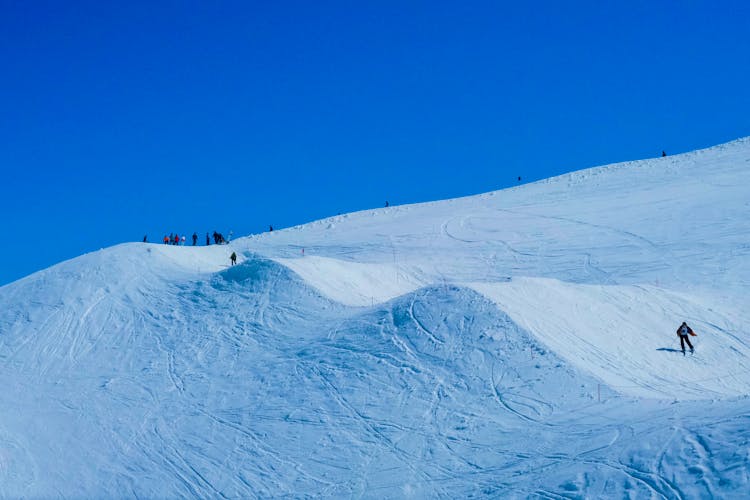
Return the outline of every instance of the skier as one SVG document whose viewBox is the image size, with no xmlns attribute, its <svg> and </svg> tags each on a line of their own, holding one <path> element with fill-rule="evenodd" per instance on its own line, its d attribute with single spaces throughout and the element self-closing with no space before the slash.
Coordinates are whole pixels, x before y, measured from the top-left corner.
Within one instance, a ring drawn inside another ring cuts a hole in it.
<svg viewBox="0 0 750 500">
<path fill-rule="evenodd" d="M 144 235 L 143 240 L 144 243 L 147 243 L 147 235 Z"/>
<path fill-rule="evenodd" d="M 207 231 L 206 236 L 206 246 L 210 246 L 210 241 L 209 234 Z"/>
<path fill-rule="evenodd" d="M 230 254 L 231 265 L 235 265 L 237 257 L 235 252 L 232 252 L 231 256 Z"/>
<path fill-rule="evenodd" d="M 169 237 L 165 235 L 163 239 L 163 243 L 166 245 L 169 244 Z"/>
<path fill-rule="evenodd" d="M 680 338 L 681 347 L 683 355 L 685 355 L 685 342 L 688 346 L 690 348 L 691 354 L 694 353 L 694 349 L 689 339 L 688 335 L 693 336 L 697 336 L 689 326 L 684 321 L 678 328 L 676 333 Z"/>
<path fill-rule="evenodd" d="M 665 151 L 662 151 L 662 157 L 666 157 L 667 155 Z"/>
<path fill-rule="evenodd" d="M 186 237 L 184 234 L 181 238 L 181 245 L 184 246 L 185 246 L 186 241 Z"/>
<path fill-rule="evenodd" d="M 269 232 L 273 232 L 273 226 L 271 225 L 269 225 Z"/>
</svg>

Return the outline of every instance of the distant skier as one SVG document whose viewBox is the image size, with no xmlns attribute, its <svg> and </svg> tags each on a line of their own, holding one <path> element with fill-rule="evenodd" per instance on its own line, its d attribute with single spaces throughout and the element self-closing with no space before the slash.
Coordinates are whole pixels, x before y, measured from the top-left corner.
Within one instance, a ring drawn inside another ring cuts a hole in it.
<svg viewBox="0 0 750 500">
<path fill-rule="evenodd" d="M 210 241 L 209 234 L 207 231 L 206 236 L 206 246 L 210 246 Z"/>
<path fill-rule="evenodd" d="M 181 238 L 181 245 L 184 246 L 185 246 L 186 241 L 186 237 L 184 234 Z"/>
<path fill-rule="evenodd" d="M 269 232 L 273 232 L 273 226 L 271 225 L 269 225 Z"/>
<path fill-rule="evenodd" d="M 237 257 L 235 252 L 232 252 L 231 256 L 230 254 L 231 265 L 235 265 L 236 263 Z"/>
<path fill-rule="evenodd" d="M 163 243 L 166 245 L 170 244 L 169 243 L 169 237 L 165 235 L 163 239 Z"/>
<path fill-rule="evenodd" d="M 386 208 L 389 207 L 389 201 L 386 200 L 385 202 L 385 206 Z"/>
<path fill-rule="evenodd" d="M 147 235 L 144 235 L 143 240 L 144 243 L 147 243 Z"/>
<path fill-rule="evenodd" d="M 667 155 L 665 151 L 662 151 L 662 157 L 666 157 Z"/>
<path fill-rule="evenodd" d="M 697 336 L 691 328 L 684 321 L 677 330 L 677 334 L 680 338 L 682 353 L 685 354 L 685 342 L 690 349 L 691 354 L 694 353 L 694 348 L 691 343 L 688 336 Z"/>
<path fill-rule="evenodd" d="M 193 247 L 197 245 L 197 240 L 198 238 L 197 233 L 193 232 L 195 233 L 192 236 Z"/>
</svg>

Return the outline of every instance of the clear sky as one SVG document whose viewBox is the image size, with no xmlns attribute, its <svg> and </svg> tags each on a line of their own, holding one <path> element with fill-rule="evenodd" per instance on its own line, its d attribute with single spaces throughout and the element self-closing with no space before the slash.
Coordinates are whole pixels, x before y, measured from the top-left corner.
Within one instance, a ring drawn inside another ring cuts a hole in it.
<svg viewBox="0 0 750 500">
<path fill-rule="evenodd" d="M 66 259 L 121 242 L 140 240 L 146 233 L 152 242 L 171 232 L 204 235 L 215 230 L 240 236 L 362 209 L 456 197 L 503 188 L 581 168 L 696 149 L 750 135 L 750 2 L 692 1 L 565 2 L 329 1 L 146 1 L 0 1 L 0 223 L 5 243 L 0 248 L 0 285 Z"/>
</svg>

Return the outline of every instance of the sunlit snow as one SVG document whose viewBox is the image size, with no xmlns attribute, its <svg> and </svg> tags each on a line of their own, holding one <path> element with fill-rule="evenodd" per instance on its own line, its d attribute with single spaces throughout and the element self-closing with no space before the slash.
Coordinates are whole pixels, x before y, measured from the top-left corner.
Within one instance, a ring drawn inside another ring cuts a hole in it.
<svg viewBox="0 0 750 500">
<path fill-rule="evenodd" d="M 128 243 L 81 256 L 0 288 L 0 496 L 5 497 L 419 497 L 655 497 L 660 498 L 743 497 L 750 489 L 750 300 L 750 138 L 706 150 L 579 171 L 540 182 L 466 198 L 358 212 L 204 248 Z M 695 354 L 682 355 L 675 330 L 685 320 L 697 332 Z M 231 252 L 239 254 L 238 266 L 228 265 Z"/>
</svg>

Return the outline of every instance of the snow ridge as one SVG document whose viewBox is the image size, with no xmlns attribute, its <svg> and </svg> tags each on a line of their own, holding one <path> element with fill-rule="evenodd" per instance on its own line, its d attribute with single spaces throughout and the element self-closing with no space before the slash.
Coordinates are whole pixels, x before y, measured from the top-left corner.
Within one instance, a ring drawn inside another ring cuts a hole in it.
<svg viewBox="0 0 750 500">
<path fill-rule="evenodd" d="M 693 153 L 589 169 L 510 189 L 464 198 L 353 213 L 210 247 L 180 247 L 135 243 L 119 245 L 73 259 L 0 288 L 0 497 L 112 496 L 268 497 L 272 496 L 455 497 L 477 496 L 558 497 L 646 496 L 672 498 L 742 495 L 750 483 L 748 470 L 750 354 L 748 314 L 750 139 L 744 139 Z M 683 356 L 675 330 L 684 319 L 696 330 L 696 354 Z M 237 266 L 228 265 L 233 250 L 241 257 Z"/>
</svg>

